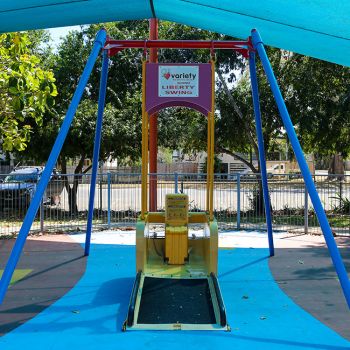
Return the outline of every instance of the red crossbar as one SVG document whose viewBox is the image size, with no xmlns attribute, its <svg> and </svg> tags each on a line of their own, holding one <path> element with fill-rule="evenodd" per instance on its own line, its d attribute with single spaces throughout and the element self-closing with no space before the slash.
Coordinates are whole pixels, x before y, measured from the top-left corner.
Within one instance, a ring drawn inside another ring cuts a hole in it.
<svg viewBox="0 0 350 350">
<path fill-rule="evenodd" d="M 247 41 L 207 41 L 185 40 L 116 40 L 108 38 L 106 42 L 105 49 L 109 49 L 109 55 L 112 56 L 124 49 L 131 48 L 141 48 L 145 50 L 151 48 L 155 48 L 162 49 L 160 48 L 177 49 L 209 49 L 213 50 L 218 49 L 229 49 L 234 50 L 240 53 L 245 57 L 247 57 L 250 50 L 252 50 L 252 46 L 249 40 Z"/>
</svg>

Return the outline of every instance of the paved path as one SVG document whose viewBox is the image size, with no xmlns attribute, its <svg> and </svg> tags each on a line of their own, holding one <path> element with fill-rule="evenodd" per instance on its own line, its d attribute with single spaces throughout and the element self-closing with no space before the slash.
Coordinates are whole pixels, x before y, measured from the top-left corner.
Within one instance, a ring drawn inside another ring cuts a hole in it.
<svg viewBox="0 0 350 350">
<path fill-rule="evenodd" d="M 275 257 L 269 260 L 269 266 L 276 281 L 284 292 L 295 302 L 322 322 L 336 330 L 340 334 L 350 340 L 350 311 L 346 303 L 345 299 L 339 286 L 339 281 L 335 272 L 327 249 L 323 247 L 310 248 L 277 249 Z M 342 248 L 341 252 L 346 265 L 347 271 L 350 271 L 350 253 L 349 248 Z"/>
<path fill-rule="evenodd" d="M 62 297 L 66 293 L 76 284 L 85 271 L 85 258 L 82 257 L 83 251 L 80 244 L 78 244 L 65 235 L 59 235 L 57 236 L 45 236 L 28 239 L 25 246 L 24 251 L 17 267 L 21 271 L 29 270 L 31 272 L 18 282 L 11 286 L 7 293 L 4 303 L 0 307 L 0 336 L 8 332 L 26 322 Z M 4 267 L 15 240 L 0 240 L 0 268 Z"/>
</svg>

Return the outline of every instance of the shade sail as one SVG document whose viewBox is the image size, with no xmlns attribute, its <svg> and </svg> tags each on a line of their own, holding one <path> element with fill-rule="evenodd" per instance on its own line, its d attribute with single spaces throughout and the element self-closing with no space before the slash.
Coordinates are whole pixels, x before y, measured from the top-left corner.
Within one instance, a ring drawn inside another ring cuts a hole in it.
<svg viewBox="0 0 350 350">
<path fill-rule="evenodd" d="M 340 64 L 350 66 L 350 0 L 344 0 L 211 0 L 64 0 L 0 0 L 0 32 L 46 28 L 132 19 L 132 20 L 150 18 L 155 15 L 159 19 L 172 21 L 222 33 L 243 39 L 248 37 L 252 28 L 257 28 L 266 44 Z"/>
</svg>

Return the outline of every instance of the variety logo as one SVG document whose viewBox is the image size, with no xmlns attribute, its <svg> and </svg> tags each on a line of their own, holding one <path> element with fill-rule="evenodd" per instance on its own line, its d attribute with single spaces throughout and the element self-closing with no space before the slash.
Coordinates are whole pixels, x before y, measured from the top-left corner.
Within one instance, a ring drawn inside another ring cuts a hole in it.
<svg viewBox="0 0 350 350">
<path fill-rule="evenodd" d="M 193 73 L 171 73 L 170 70 L 163 69 L 161 73 L 164 78 L 168 80 L 170 77 L 175 80 L 195 80 L 197 76 L 197 74 Z"/>
<path fill-rule="evenodd" d="M 171 75 L 169 71 L 165 71 L 164 73 L 163 71 L 163 77 L 168 80 L 169 79 Z"/>
</svg>

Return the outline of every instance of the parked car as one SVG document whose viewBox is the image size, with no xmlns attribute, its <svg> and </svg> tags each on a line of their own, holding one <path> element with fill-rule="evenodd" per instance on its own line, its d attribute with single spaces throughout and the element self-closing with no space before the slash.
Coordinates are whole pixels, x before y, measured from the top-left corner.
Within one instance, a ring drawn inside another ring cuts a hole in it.
<svg viewBox="0 0 350 350">
<path fill-rule="evenodd" d="M 302 177 L 302 173 L 299 171 L 294 171 L 296 172 L 291 172 L 288 174 L 288 178 L 291 179 L 301 179 Z"/>
<path fill-rule="evenodd" d="M 239 176 L 241 181 L 251 180 L 249 179 L 257 176 L 251 171 L 252 170 L 245 168 L 247 169 L 242 169 L 241 171 L 231 174 L 229 174 L 228 179 L 235 181 L 239 180 L 238 179 L 238 174 Z"/>
<path fill-rule="evenodd" d="M 267 169 L 267 176 L 268 178 L 272 178 L 272 177 L 280 175 L 284 175 L 286 171 L 285 164 L 283 163 L 279 163 L 281 164 L 276 164 L 271 167 Z"/>
<path fill-rule="evenodd" d="M 29 207 L 30 202 L 34 195 L 41 176 L 44 169 L 43 167 L 18 167 L 10 173 L 4 179 L 0 181 L 0 208 L 7 209 L 21 209 L 25 210 Z M 49 184 L 44 194 L 43 200 L 44 204 L 59 204 L 59 198 L 63 188 L 63 183 L 60 179 L 60 174 L 55 170 L 52 174 Z"/>
</svg>

